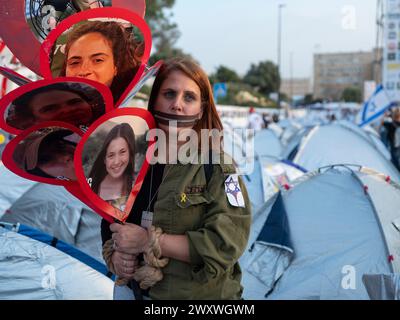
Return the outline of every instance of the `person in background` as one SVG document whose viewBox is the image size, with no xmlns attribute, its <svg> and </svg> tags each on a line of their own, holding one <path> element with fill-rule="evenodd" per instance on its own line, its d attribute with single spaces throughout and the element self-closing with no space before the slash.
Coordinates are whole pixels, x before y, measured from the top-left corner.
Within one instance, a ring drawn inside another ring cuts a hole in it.
<svg viewBox="0 0 400 320">
<path fill-rule="evenodd" d="M 260 114 L 255 111 L 254 107 L 250 107 L 249 112 L 248 123 L 247 127 L 248 129 L 252 129 L 256 132 L 262 130 L 264 123 L 263 119 Z"/>
<path fill-rule="evenodd" d="M 392 109 L 392 113 L 391 118 L 384 120 L 382 127 L 384 129 L 383 133 L 381 130 L 381 135 L 385 136 L 391 155 L 392 161 L 396 168 L 400 170 L 400 107 L 396 107 Z"/>
</svg>

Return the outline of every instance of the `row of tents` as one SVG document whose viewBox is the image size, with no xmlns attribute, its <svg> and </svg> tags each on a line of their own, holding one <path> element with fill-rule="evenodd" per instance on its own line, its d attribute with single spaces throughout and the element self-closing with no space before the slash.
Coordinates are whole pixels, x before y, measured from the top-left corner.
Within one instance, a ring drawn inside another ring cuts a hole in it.
<svg viewBox="0 0 400 320">
<path fill-rule="evenodd" d="M 237 164 L 246 167 L 251 161 L 253 169 L 243 177 L 249 193 L 253 210 L 253 221 L 248 247 L 241 259 L 245 299 L 399 299 L 400 237 L 400 174 L 390 161 L 390 155 L 374 131 L 361 129 L 351 123 L 341 122 L 312 126 L 286 120 L 254 135 L 254 157 L 248 157 L 248 151 L 241 142 L 246 138 L 225 124 L 225 148 L 234 158 Z M 113 299 L 113 281 L 101 257 L 100 218 L 63 188 L 36 183 L 20 178 L 0 164 L 0 178 L 2 182 L 0 193 L 0 299 Z"/>
<path fill-rule="evenodd" d="M 253 218 L 251 234 L 248 247 L 241 259 L 243 273 L 244 299 L 400 299 L 400 174 L 391 162 L 390 154 L 376 132 L 370 128 L 363 129 L 349 122 L 343 121 L 313 125 L 302 125 L 295 121 L 286 120 L 279 126 L 274 125 L 256 133 L 254 137 L 254 171 L 244 177 L 253 207 Z"/>
</svg>

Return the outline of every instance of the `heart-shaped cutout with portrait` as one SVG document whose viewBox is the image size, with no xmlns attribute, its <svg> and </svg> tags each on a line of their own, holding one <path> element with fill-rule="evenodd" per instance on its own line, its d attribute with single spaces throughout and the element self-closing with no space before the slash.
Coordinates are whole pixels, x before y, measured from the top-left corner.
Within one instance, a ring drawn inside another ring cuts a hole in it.
<svg viewBox="0 0 400 320">
<path fill-rule="evenodd" d="M 118 8 L 99 8 L 78 13 L 62 21 L 55 29 L 51 31 L 41 47 L 41 73 L 46 78 L 55 78 L 60 76 L 79 77 L 97 81 L 109 87 L 113 95 L 116 108 L 124 98 L 140 79 L 150 55 L 152 42 L 150 29 L 144 20 L 138 15 L 130 11 Z"/>
<path fill-rule="evenodd" d="M 112 7 L 128 9 L 143 17 L 145 13 L 145 0 L 111 0 L 106 1 L 100 0 L 91 1 L 83 0 L 68 0 L 64 1 L 54 0 L 0 0 L 0 36 L 20 62 L 35 73 L 40 75 L 40 61 L 39 57 L 40 43 L 46 38 L 48 33 L 60 23 L 64 19 L 79 12 L 83 12 L 93 10 L 101 5 L 111 5 Z"/>
<path fill-rule="evenodd" d="M 94 122 L 83 136 L 77 146 L 74 159 L 76 174 L 81 189 L 90 202 L 95 205 L 97 213 L 110 222 L 117 220 L 122 222 L 126 221 L 141 187 L 149 165 L 149 161 L 153 153 L 153 142 L 146 141 L 148 131 L 155 127 L 155 123 L 151 114 L 146 109 L 132 108 L 124 108 L 111 111 Z"/>
<path fill-rule="evenodd" d="M 75 77 L 71 78 L 62 78 L 41 80 L 29 83 L 14 90 L 0 100 L 0 127 L 12 134 L 18 134 L 24 130 L 47 121 L 61 121 L 79 128 L 89 127 L 94 121 L 109 111 L 113 110 L 113 101 L 111 93 L 108 87 L 97 82 Z"/>
<path fill-rule="evenodd" d="M 34 181 L 56 185 L 67 186 L 71 184 L 77 183 L 77 179 L 74 166 L 74 156 L 77 145 L 80 140 L 83 133 L 77 128 L 67 123 L 56 121 L 49 121 L 34 126 L 22 132 L 8 143 L 3 151 L 2 158 L 3 163 L 9 170 L 22 177 Z"/>
<path fill-rule="evenodd" d="M 77 181 L 74 165 L 74 155 L 76 147 L 83 133 L 74 126 L 61 122 L 53 121 L 37 125 L 21 133 L 7 144 L 2 154 L 2 160 L 4 165 L 12 172 L 22 177 L 33 181 L 55 185 L 63 186 L 72 194 L 95 211 L 99 212 L 99 210 L 83 193 Z"/>
</svg>

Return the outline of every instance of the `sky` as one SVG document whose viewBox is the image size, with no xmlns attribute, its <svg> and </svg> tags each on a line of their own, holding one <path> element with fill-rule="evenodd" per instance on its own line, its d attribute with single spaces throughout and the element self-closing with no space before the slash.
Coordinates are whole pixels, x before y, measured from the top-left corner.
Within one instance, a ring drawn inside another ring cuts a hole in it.
<svg viewBox="0 0 400 320">
<path fill-rule="evenodd" d="M 203 67 L 209 74 L 215 71 L 217 66 L 224 65 L 235 70 L 242 77 L 247 71 L 252 63 L 268 60 L 277 63 L 278 4 L 286 4 L 281 10 L 282 39 L 281 72 L 284 78 L 289 78 L 292 73 L 294 77 L 312 77 L 313 69 L 313 53 L 324 53 L 362 51 L 370 51 L 376 44 L 376 10 L 377 0 L 238 0 L 176 0 L 172 13 L 171 20 L 176 23 L 181 34 L 176 46 L 191 54 Z"/>
</svg>

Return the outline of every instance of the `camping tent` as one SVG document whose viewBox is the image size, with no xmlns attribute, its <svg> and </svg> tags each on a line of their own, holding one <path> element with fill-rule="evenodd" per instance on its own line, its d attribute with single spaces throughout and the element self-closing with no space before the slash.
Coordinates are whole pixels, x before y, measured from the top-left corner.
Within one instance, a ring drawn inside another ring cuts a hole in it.
<svg viewBox="0 0 400 320">
<path fill-rule="evenodd" d="M 281 156 L 283 159 L 287 159 L 288 160 L 293 161 L 294 158 L 298 151 L 299 147 L 312 129 L 314 127 L 306 126 L 300 129 L 287 140 L 285 141 L 285 145 L 282 151 Z"/>
<path fill-rule="evenodd" d="M 300 124 L 292 120 L 293 121 L 286 120 L 284 130 L 280 138 L 283 145 L 286 145 L 289 141 L 302 127 Z M 280 121 L 279 124 L 280 126 L 282 121 Z"/>
<path fill-rule="evenodd" d="M 107 271 L 104 265 L 69 245 L 32 228 L 20 225 L 12 225 L 0 223 L 0 300 L 8 299 L 17 300 L 30 300 L 55 299 L 60 300 L 81 299 L 90 300 L 105 299 L 109 300 L 113 298 L 113 290 L 114 284 L 112 280 L 106 276 Z"/>
<path fill-rule="evenodd" d="M 255 154 L 262 157 L 267 156 L 280 157 L 282 150 L 282 144 L 279 139 L 275 132 L 269 129 L 264 129 L 255 133 L 254 140 L 254 146 Z"/>
<path fill-rule="evenodd" d="M 282 188 L 284 184 L 289 183 L 301 176 L 306 172 L 303 168 L 295 165 L 289 161 L 283 161 L 274 157 L 256 157 L 254 163 L 254 168 L 252 172 L 244 177 L 244 181 L 248 192 L 253 212 L 257 211 L 267 200 Z"/>
<path fill-rule="evenodd" d="M 38 183 L 20 177 L 16 175 L 9 170 L 0 162 L 0 179 L 1 183 L 0 194 L 0 221 L 2 216 L 19 197 L 35 185 Z"/>
<path fill-rule="evenodd" d="M 333 166 L 301 176 L 293 183 L 290 190 L 281 192 L 269 200 L 254 215 L 248 249 L 240 260 L 243 271 L 244 299 L 368 299 L 369 295 L 362 281 L 363 275 L 386 275 L 400 272 L 400 211 L 400 186 L 386 176 L 365 168 L 341 166 Z"/>
<path fill-rule="evenodd" d="M 373 143 L 380 152 L 389 160 L 391 160 L 391 156 L 390 152 L 386 146 L 383 142 L 380 136 L 377 131 L 370 126 L 366 125 L 368 126 L 364 126 L 363 129 L 367 134 L 372 141 Z"/>
<path fill-rule="evenodd" d="M 62 187 L 44 184 L 36 184 L 16 200 L 13 203 L 0 220 L 5 222 L 14 223 L 21 223 L 33 227 L 42 231 L 53 235 L 63 241 L 74 246 L 96 258 L 101 260 L 101 239 L 100 228 L 101 218 Z"/>
<path fill-rule="evenodd" d="M 353 131 L 353 132 L 363 136 L 364 138 L 369 140 L 373 147 L 383 155 L 386 159 L 391 160 L 391 156 L 389 151 L 385 145 L 380 138 L 379 134 L 370 126 L 365 126 L 361 128 L 353 123 L 348 121 L 339 121 L 340 125 L 344 126 Z"/>
<path fill-rule="evenodd" d="M 395 182 L 400 182 L 400 174 L 390 161 L 375 147 L 368 135 L 359 134 L 352 128 L 342 123 L 333 123 L 333 124 L 317 126 L 306 133 L 298 143 L 297 147 L 290 146 L 292 149 L 289 159 L 308 170 L 312 171 L 325 166 L 336 164 L 348 164 L 365 166 L 390 176 Z M 289 154 L 286 151 L 285 155 Z"/>
</svg>

